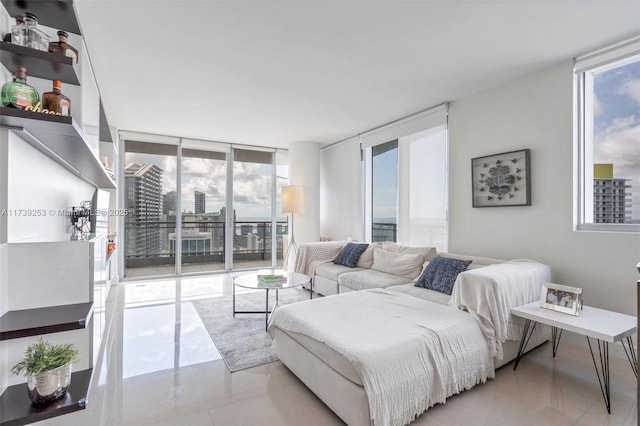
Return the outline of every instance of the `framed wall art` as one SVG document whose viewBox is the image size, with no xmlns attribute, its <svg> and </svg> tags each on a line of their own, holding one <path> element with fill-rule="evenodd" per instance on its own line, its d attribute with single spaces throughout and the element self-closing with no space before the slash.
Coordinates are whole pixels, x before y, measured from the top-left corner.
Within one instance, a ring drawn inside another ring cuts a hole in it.
<svg viewBox="0 0 640 426">
<path fill-rule="evenodd" d="M 472 187 L 473 207 L 531 206 L 530 193 L 530 149 L 521 150 L 474 158 L 471 160 L 472 172 Z"/>
<path fill-rule="evenodd" d="M 579 316 L 583 305 L 582 292 L 581 288 L 549 283 L 543 284 L 540 303 L 541 308 L 553 310 L 559 312 L 570 314 L 575 316 Z"/>
</svg>

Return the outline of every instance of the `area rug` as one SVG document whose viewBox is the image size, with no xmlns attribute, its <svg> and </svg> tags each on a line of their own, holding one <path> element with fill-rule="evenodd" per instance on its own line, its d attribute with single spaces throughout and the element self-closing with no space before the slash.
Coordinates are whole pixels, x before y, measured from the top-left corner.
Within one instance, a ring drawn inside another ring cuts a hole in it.
<svg viewBox="0 0 640 426">
<path fill-rule="evenodd" d="M 279 360 L 272 347 L 272 340 L 265 328 L 265 314 L 237 314 L 233 318 L 232 296 L 223 296 L 215 298 L 205 299 L 192 302 L 204 325 L 221 355 L 229 371 L 233 372 Z M 265 310 L 265 291 L 252 292 L 236 294 L 236 310 Z M 279 291 L 279 306 L 309 299 L 309 291 L 299 288 L 292 288 Z M 270 300 L 269 304 L 270 308 L 275 304 L 275 291 L 270 291 L 269 296 Z"/>
</svg>

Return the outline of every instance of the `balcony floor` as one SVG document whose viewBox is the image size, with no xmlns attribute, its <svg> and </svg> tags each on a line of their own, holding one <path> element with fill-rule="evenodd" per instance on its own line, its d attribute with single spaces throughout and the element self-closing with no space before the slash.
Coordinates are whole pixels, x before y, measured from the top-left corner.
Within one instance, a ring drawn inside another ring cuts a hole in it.
<svg viewBox="0 0 640 426">
<path fill-rule="evenodd" d="M 175 265 L 151 265 L 129 268 L 125 268 L 125 279 L 135 279 L 158 276 L 170 276 L 175 275 Z M 182 274 L 192 274 L 211 272 L 219 272 L 224 271 L 224 263 L 201 263 L 195 264 L 182 265 Z M 271 262 L 259 260 L 234 261 L 233 270 L 240 270 L 260 268 L 271 268 Z"/>
</svg>

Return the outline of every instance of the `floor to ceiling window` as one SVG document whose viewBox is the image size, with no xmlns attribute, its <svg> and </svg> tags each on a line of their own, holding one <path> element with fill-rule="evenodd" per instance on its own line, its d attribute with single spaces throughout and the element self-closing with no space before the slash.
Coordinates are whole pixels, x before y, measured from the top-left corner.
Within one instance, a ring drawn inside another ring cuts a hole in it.
<svg viewBox="0 0 640 426">
<path fill-rule="evenodd" d="M 398 141 L 395 140 L 372 147 L 372 186 L 371 199 L 372 219 L 371 228 L 372 242 L 390 241 L 395 242 L 397 239 L 397 227 L 398 181 Z"/>
<path fill-rule="evenodd" d="M 272 246 L 274 202 L 274 185 L 273 152 L 257 151 L 251 151 L 243 149 L 234 149 L 233 180 L 233 267 L 263 267 L 272 265 Z"/>
<path fill-rule="evenodd" d="M 171 274 L 175 273 L 175 256 L 171 253 L 169 241 L 175 233 L 176 223 L 175 203 L 176 197 L 177 160 L 178 146 L 174 145 L 133 141 L 126 141 L 124 157 L 124 204 L 127 214 L 124 218 L 124 277 L 128 278 L 140 276 Z"/>
<path fill-rule="evenodd" d="M 140 137 L 144 143 L 127 134 L 123 138 L 125 147 L 122 160 L 126 192 L 120 203 L 130 212 L 121 225 L 125 278 L 152 276 L 277 266 L 282 262 L 283 235 L 287 233 L 286 217 L 279 212 L 279 188 L 287 184 L 286 151 L 244 147 L 240 148 L 225 144 L 176 138 L 158 137 L 161 142 L 155 144 L 153 136 Z"/>
<path fill-rule="evenodd" d="M 181 272 L 196 272 L 220 270 L 225 270 L 225 257 L 227 170 L 227 156 L 226 152 L 207 151 L 200 149 L 189 149 L 183 147 L 181 158 L 181 209 L 182 213 L 181 256 Z M 175 253 L 175 239 L 171 242 L 171 249 Z"/>
<path fill-rule="evenodd" d="M 391 241 L 410 246 L 434 246 L 440 251 L 448 250 L 448 224 L 447 215 L 448 197 L 447 176 L 448 172 L 447 143 L 447 105 L 441 105 L 417 115 L 360 135 L 363 164 L 365 219 L 365 239 L 372 242 Z"/>
</svg>

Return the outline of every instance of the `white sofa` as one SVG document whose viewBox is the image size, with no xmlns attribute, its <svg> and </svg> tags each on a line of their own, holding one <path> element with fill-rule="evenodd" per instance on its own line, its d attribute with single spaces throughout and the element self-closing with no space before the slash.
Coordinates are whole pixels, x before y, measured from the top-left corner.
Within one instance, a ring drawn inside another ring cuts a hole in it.
<svg viewBox="0 0 640 426">
<path fill-rule="evenodd" d="M 506 261 L 501 259 L 443 253 L 438 253 L 434 247 L 408 247 L 389 242 L 376 243 L 370 244 L 368 248 L 361 256 L 356 267 L 349 267 L 332 263 L 347 241 L 300 244 L 297 266 L 295 271 L 308 274 L 313 280 L 314 291 L 325 296 L 352 291 L 376 288 L 387 288 L 392 287 L 396 291 L 401 291 L 410 294 L 415 291 L 424 291 L 424 289 L 416 288 L 414 284 L 428 261 L 437 256 L 450 257 L 472 261 L 468 269 L 472 269 Z"/>
<path fill-rule="evenodd" d="M 549 266 L 530 260 L 507 260 L 439 253 L 431 248 L 409 248 L 390 243 L 375 244 L 362 254 L 355 268 L 337 265 L 332 262 L 346 242 L 301 244 L 295 269 L 313 277 L 315 290 L 325 295 L 347 293 L 286 305 L 276 311 L 269 326 L 279 358 L 300 380 L 349 425 L 363 425 L 380 424 L 379 404 L 392 404 L 399 399 L 375 397 L 381 395 L 401 393 L 413 385 L 411 380 L 398 388 L 394 387 L 397 366 L 402 365 L 407 356 L 401 349 L 409 330 L 428 330 L 466 312 L 470 323 L 476 325 L 468 330 L 480 330 L 487 343 L 486 349 L 494 368 L 499 368 L 517 357 L 522 330 L 522 322 L 510 315 L 511 307 L 538 300 L 543 283 L 552 280 Z M 426 259 L 431 261 L 436 255 L 471 260 L 468 270 L 458 274 L 451 295 L 414 285 L 420 275 Z M 476 341 L 471 332 L 463 337 L 464 344 L 458 345 L 446 343 L 450 333 L 444 331 L 441 344 L 420 346 L 426 353 L 436 348 L 456 347 L 457 354 L 476 359 L 470 342 Z M 394 366 L 390 374 L 379 381 L 383 389 L 370 394 L 365 385 L 390 365 Z M 529 351 L 549 338 L 549 329 L 538 326 L 527 347 Z M 359 370 L 363 363 L 379 355 L 389 358 L 369 373 Z M 448 365 L 458 359 L 458 355 L 444 357 L 447 361 L 442 364 L 433 364 L 436 371 L 461 371 L 460 366 Z M 412 255 L 391 261 L 392 256 L 375 248 Z M 467 389 L 493 376 L 489 374 L 462 386 Z M 412 322 L 413 315 L 408 306 L 414 306 L 421 313 L 418 323 Z M 429 407 L 408 408 L 412 419 Z M 427 368 L 435 362 L 431 355 L 420 356 Z M 437 384 L 424 381 L 418 385 L 427 389 L 437 389 Z M 414 398 L 416 392 L 407 392 L 401 400 L 420 401 Z M 398 342 L 387 343 L 390 336 L 399 336 Z M 481 369 L 473 367 L 470 374 L 480 374 Z M 460 390 L 446 391 L 445 399 Z M 359 343 L 353 347 L 352 336 L 357 336 Z M 382 297 L 391 302 L 383 307 Z M 382 324 L 391 324 L 391 329 L 385 328 Z M 413 373 L 402 377 L 416 377 Z M 376 253 L 383 256 L 376 260 Z M 436 331 L 428 331 L 430 337 Z M 455 377 L 469 377 L 464 374 Z"/>
</svg>

